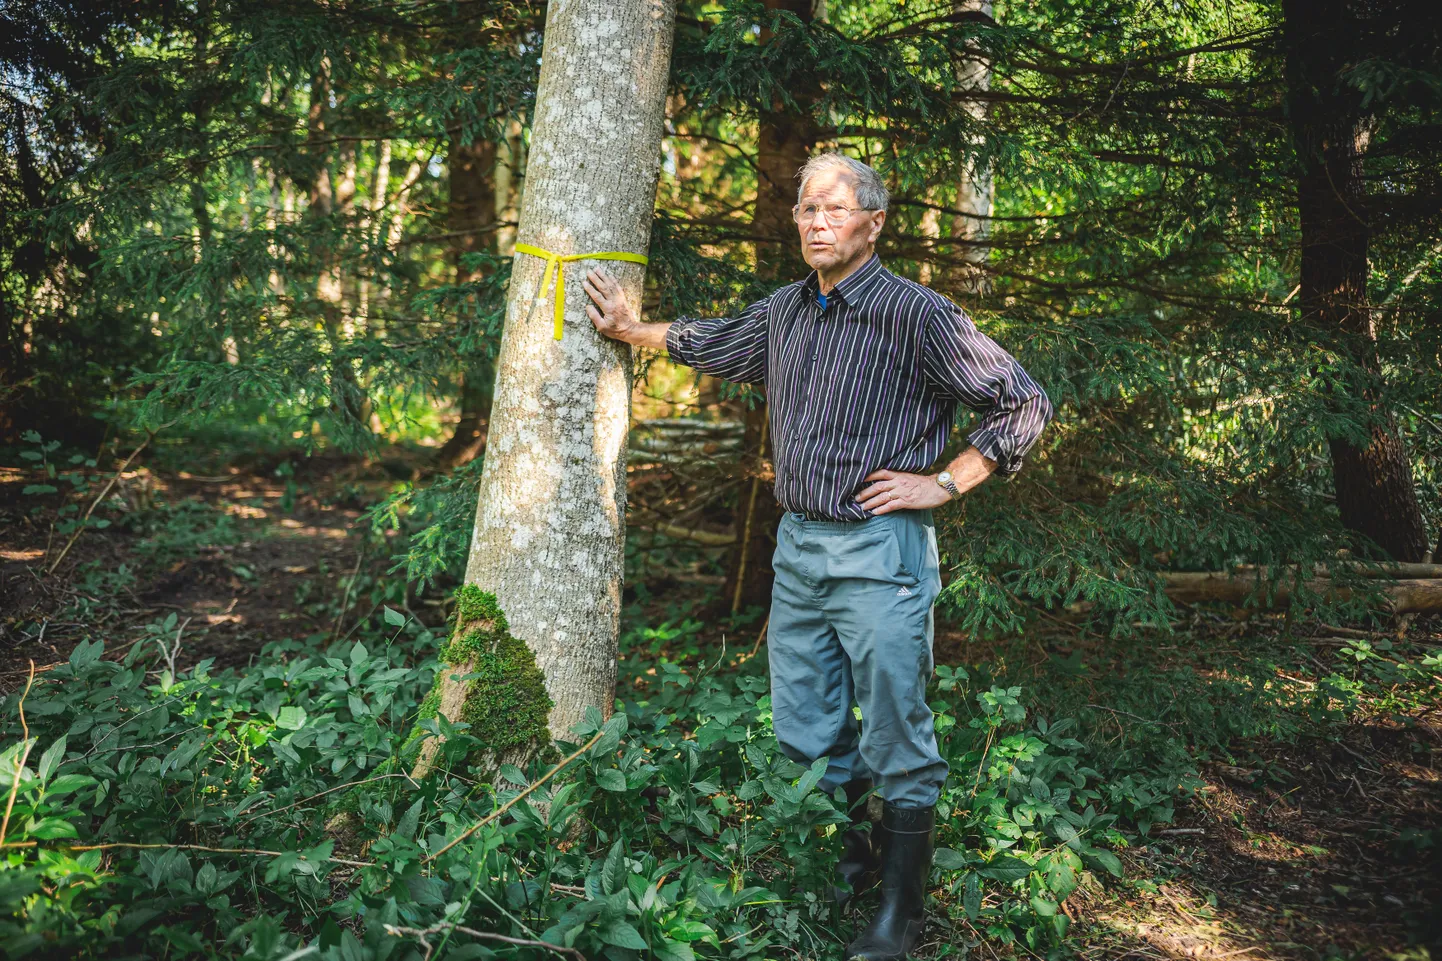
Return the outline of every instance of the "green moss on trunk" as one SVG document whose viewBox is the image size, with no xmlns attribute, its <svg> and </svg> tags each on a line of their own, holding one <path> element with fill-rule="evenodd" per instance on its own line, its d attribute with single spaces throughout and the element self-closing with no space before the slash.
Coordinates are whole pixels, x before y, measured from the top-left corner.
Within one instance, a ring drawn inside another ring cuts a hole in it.
<svg viewBox="0 0 1442 961">
<path fill-rule="evenodd" d="M 494 596 L 473 585 L 465 585 L 456 594 L 456 622 L 449 641 L 440 652 L 441 663 L 432 689 L 420 706 L 418 722 L 401 755 L 408 760 L 419 759 L 423 769 L 431 752 L 423 749 L 428 735 L 419 725 L 448 707 L 447 716 L 452 723 L 464 722 L 469 725 L 469 734 L 481 743 L 468 758 L 469 763 L 489 769 L 507 762 L 522 762 L 535 757 L 548 758 L 555 754 L 549 731 L 549 713 L 554 705 L 546 690 L 544 677 L 526 643 L 510 635 L 508 623 Z"/>
</svg>

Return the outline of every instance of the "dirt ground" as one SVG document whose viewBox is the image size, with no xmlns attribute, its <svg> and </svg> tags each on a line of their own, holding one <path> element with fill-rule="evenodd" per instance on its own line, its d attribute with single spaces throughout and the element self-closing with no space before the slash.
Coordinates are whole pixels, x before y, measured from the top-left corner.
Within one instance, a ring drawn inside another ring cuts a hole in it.
<svg viewBox="0 0 1442 961">
<path fill-rule="evenodd" d="M 1202 768 L 1204 787 L 1178 807 L 1178 818 L 1127 852 L 1127 881 L 1081 889 L 1063 906 L 1075 923 L 1076 951 L 1097 958 L 1356 958 L 1427 959 L 1442 951 L 1442 710 L 1434 706 L 1409 715 L 1379 712 L 1347 726 L 1341 738 L 1248 744 L 1233 753 L 1255 759 L 1247 769 L 1214 763 Z M 374 607 L 363 590 L 352 592 L 340 617 L 326 601 L 356 582 L 385 578 L 391 551 L 365 546 L 363 504 L 379 496 L 393 478 L 384 471 L 347 461 L 322 467 L 291 490 L 269 472 L 230 471 L 214 477 L 132 471 L 106 505 L 116 516 L 162 503 L 190 502 L 203 520 L 192 541 L 166 549 L 119 524 L 79 537 L 53 576 L 41 576 L 66 540 L 53 532 L 54 505 L 20 492 L 36 475 L 0 467 L 0 693 L 21 684 L 32 658 L 41 670 L 62 661 L 84 636 L 103 636 L 109 657 L 119 657 L 154 622 L 176 612 L 181 664 L 213 656 L 221 666 L 245 664 L 267 640 L 318 634 L 340 638 Z M 123 569 L 130 572 L 120 608 L 86 591 L 86 579 Z M 938 664 L 976 655 L 942 623 L 937 648 Z M 404 606 L 429 624 L 442 621 L 439 598 L 404 598 Z M 1413 634 L 1442 644 L 1442 622 L 1413 624 Z M 661 582 L 654 602 L 662 603 L 667 592 L 693 588 Z M 984 957 L 999 953 L 993 942 L 973 946 Z M 1419 936 L 1431 949 L 1407 945 Z"/>
</svg>

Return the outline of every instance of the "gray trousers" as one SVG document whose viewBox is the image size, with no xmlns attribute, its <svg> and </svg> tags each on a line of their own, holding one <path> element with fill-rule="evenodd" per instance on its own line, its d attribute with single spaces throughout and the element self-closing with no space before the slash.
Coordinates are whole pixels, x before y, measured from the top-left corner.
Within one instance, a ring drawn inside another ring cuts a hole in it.
<svg viewBox="0 0 1442 961">
<path fill-rule="evenodd" d="M 871 777 L 885 799 L 905 809 L 935 805 L 949 769 L 937 749 L 932 712 L 925 700 L 925 688 L 933 670 L 933 603 L 940 590 L 939 562 L 931 511 L 895 511 L 858 522 L 811 521 L 791 512 L 782 516 L 773 561 L 775 576 L 768 640 L 774 730 L 783 754 L 805 765 L 825 755 L 830 764 L 819 786 L 829 793 L 853 777 Z M 853 701 L 860 707 L 862 718 L 859 737 Z"/>
</svg>

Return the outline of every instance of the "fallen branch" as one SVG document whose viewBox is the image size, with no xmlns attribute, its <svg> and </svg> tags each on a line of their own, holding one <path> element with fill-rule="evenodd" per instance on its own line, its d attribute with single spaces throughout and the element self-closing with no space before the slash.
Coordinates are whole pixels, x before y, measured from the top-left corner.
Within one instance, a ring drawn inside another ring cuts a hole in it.
<svg viewBox="0 0 1442 961">
<path fill-rule="evenodd" d="M 132 849 L 145 850 L 174 849 L 199 851 L 211 853 L 255 855 L 277 857 L 297 853 L 247 848 L 224 848 L 190 844 L 111 842 L 91 845 L 56 844 L 56 848 L 74 852 L 99 851 L 114 849 Z M 334 857 L 326 857 L 322 861 L 360 868 L 376 866 L 374 862 L 366 862 Z M 0 844 L 0 849 L 15 849 L 39 847 L 37 840 Z M 309 861 L 304 855 L 297 855 L 299 860 Z"/>
<path fill-rule="evenodd" d="M 1346 562 L 1333 565 L 1317 564 L 1311 570 L 1316 578 L 1328 578 L 1344 572 L 1353 577 L 1367 579 L 1442 579 L 1442 563 L 1401 563 L 1393 562 L 1370 564 L 1359 562 Z M 1234 570 L 1238 573 L 1251 573 L 1270 570 L 1262 565 L 1240 565 Z M 1279 573 L 1295 574 L 1299 568 L 1295 565 L 1289 565 L 1278 569 Z"/>
<path fill-rule="evenodd" d="M 674 539 L 691 541 L 705 546 L 718 547 L 733 545 L 736 541 L 736 537 L 732 534 L 714 532 L 701 529 L 692 529 L 664 522 L 656 524 L 653 528 L 655 532 Z"/>
<path fill-rule="evenodd" d="M 1292 582 L 1282 581 L 1272 583 L 1270 598 L 1258 594 L 1258 588 L 1263 586 L 1255 575 L 1214 572 L 1160 572 L 1166 593 L 1172 600 L 1187 603 L 1214 601 L 1253 605 L 1262 604 L 1275 608 L 1284 607 L 1291 601 L 1294 586 Z M 1399 579 L 1378 584 L 1378 592 L 1387 598 L 1391 613 L 1442 613 L 1442 578 Z M 1313 578 L 1304 583 L 1308 590 L 1335 600 L 1348 600 L 1354 593 L 1353 589 L 1336 585 L 1330 578 Z"/>
<path fill-rule="evenodd" d="M 459 932 L 475 938 L 496 941 L 513 945 L 541 948 L 554 952 L 573 956 L 581 961 L 586 961 L 585 955 L 577 949 L 560 946 L 537 940 L 517 938 L 488 932 L 479 931 L 465 926 L 445 922 L 422 929 L 385 924 L 384 929 L 393 936 L 411 936 L 419 939 L 424 951 L 423 959 L 430 959 L 433 949 L 426 936 L 442 933 Z"/>
</svg>

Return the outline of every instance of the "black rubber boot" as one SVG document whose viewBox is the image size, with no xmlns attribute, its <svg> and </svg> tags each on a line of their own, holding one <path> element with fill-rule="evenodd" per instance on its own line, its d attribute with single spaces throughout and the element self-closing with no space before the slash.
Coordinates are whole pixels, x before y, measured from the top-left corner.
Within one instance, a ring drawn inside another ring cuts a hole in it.
<svg viewBox="0 0 1442 961">
<path fill-rule="evenodd" d="M 926 887 L 932 864 L 935 808 L 902 809 L 887 802 L 884 807 L 880 836 L 881 856 L 880 877 L 881 893 L 879 909 L 869 925 L 846 949 L 846 961 L 903 961 L 919 940 L 924 926 L 924 906 Z"/>
<path fill-rule="evenodd" d="M 846 782 L 843 786 L 851 821 L 842 838 L 843 850 L 837 866 L 837 884 L 833 886 L 833 899 L 838 909 L 843 909 L 853 896 L 866 890 L 875 884 L 880 859 L 873 844 L 874 828 L 869 830 L 868 800 L 864 799 L 874 786 L 871 780 L 859 778 Z"/>
</svg>

